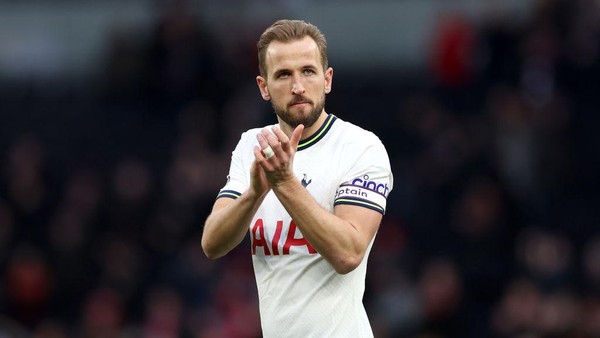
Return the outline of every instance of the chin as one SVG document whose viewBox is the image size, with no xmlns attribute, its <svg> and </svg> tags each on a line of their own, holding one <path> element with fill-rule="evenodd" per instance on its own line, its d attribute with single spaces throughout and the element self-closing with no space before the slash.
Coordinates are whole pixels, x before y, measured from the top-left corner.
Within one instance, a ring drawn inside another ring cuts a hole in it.
<svg viewBox="0 0 600 338">
<path fill-rule="evenodd" d="M 301 124 L 306 128 L 311 127 L 318 120 L 320 116 L 323 111 L 323 106 L 316 107 L 315 110 L 312 105 L 310 110 L 308 107 L 295 107 L 291 106 L 287 110 L 283 111 L 275 109 L 275 112 L 280 119 L 291 127 L 294 128 Z"/>
</svg>

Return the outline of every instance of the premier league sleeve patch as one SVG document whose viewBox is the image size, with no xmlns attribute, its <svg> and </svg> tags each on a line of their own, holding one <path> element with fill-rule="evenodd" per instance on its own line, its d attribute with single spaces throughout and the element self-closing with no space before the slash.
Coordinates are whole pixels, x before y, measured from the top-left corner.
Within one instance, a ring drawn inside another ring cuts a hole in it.
<svg viewBox="0 0 600 338">
<path fill-rule="evenodd" d="M 340 185 L 337 190 L 335 196 L 334 205 L 346 204 L 347 205 L 355 205 L 365 207 L 379 212 L 385 214 L 386 200 L 390 190 L 387 182 L 379 181 L 371 178 L 367 175 L 363 175 Z"/>
</svg>

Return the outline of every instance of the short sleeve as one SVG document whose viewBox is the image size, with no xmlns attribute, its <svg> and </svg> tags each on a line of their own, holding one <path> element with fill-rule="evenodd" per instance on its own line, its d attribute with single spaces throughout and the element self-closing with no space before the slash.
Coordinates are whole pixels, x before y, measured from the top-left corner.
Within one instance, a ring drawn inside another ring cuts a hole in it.
<svg viewBox="0 0 600 338">
<path fill-rule="evenodd" d="M 382 143 L 377 139 L 372 142 L 361 152 L 338 188 L 335 196 L 334 205 L 355 205 L 371 209 L 379 212 L 385 214 L 387 198 L 393 187 L 393 177 L 387 152 Z"/>
<path fill-rule="evenodd" d="M 236 199 L 245 191 L 246 191 L 249 185 L 249 169 L 245 164 L 245 159 L 244 155 L 248 150 L 246 144 L 248 133 L 243 133 L 236 147 L 232 153 L 231 161 L 226 183 L 224 187 L 219 192 L 216 199 L 224 197 Z"/>
</svg>

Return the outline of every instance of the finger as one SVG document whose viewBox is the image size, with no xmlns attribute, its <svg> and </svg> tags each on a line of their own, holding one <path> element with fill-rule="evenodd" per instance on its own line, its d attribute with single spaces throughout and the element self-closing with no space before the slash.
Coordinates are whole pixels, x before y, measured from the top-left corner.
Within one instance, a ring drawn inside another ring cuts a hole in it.
<svg viewBox="0 0 600 338">
<path fill-rule="evenodd" d="M 254 146 L 253 151 L 253 152 L 255 156 L 255 160 L 256 162 L 260 162 L 260 161 L 265 159 L 265 157 L 261 150 L 262 149 L 258 146 Z"/>
<path fill-rule="evenodd" d="M 269 159 L 275 156 L 278 157 L 284 156 L 285 158 L 285 153 L 282 149 L 281 143 L 280 142 L 278 138 L 271 132 L 265 128 L 261 132 L 261 134 L 268 142 L 270 149 L 269 153 L 266 152 L 265 148 L 263 148 L 263 152 L 265 153 L 267 159 Z"/>
<path fill-rule="evenodd" d="M 286 152 L 290 149 L 290 145 L 289 143 L 290 141 L 288 137 L 279 127 L 273 125 L 272 130 L 275 135 L 279 140 L 281 144 L 282 149 Z"/>
<path fill-rule="evenodd" d="M 261 130 L 261 135 L 267 140 L 268 144 L 269 145 L 274 148 L 280 144 L 279 139 L 271 132 L 267 129 L 265 128 Z"/>
<path fill-rule="evenodd" d="M 264 168 L 264 167 L 269 165 L 268 160 L 268 159 L 265 154 L 260 147 L 256 146 L 255 146 L 253 150 L 255 158 L 255 160 L 260 166 Z"/>
<path fill-rule="evenodd" d="M 268 140 L 261 134 L 263 133 L 258 133 L 256 136 L 258 142 L 261 150 L 269 146 Z"/>
<path fill-rule="evenodd" d="M 257 139 L 259 143 L 260 149 L 260 151 L 263 157 L 268 160 L 274 156 L 275 152 L 269 141 L 262 132 L 256 135 Z"/>
<path fill-rule="evenodd" d="M 290 142 L 290 146 L 295 150 L 297 149 L 300 139 L 301 139 L 302 133 L 304 129 L 304 125 L 300 124 L 294 130 L 291 137 Z"/>
</svg>

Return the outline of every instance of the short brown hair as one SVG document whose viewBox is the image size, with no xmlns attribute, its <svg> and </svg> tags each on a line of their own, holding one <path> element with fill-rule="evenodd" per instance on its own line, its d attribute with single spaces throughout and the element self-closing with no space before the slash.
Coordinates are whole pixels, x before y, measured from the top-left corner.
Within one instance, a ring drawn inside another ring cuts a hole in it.
<svg viewBox="0 0 600 338">
<path fill-rule="evenodd" d="M 288 42 L 301 39 L 307 36 L 311 37 L 317 45 L 320 52 L 322 65 L 324 70 L 328 67 L 327 50 L 327 43 L 325 37 L 318 28 L 314 25 L 301 20 L 293 20 L 283 19 L 275 22 L 262 33 L 257 44 L 259 67 L 260 76 L 266 77 L 267 73 L 266 68 L 266 51 L 269 45 L 273 41 Z"/>
</svg>

